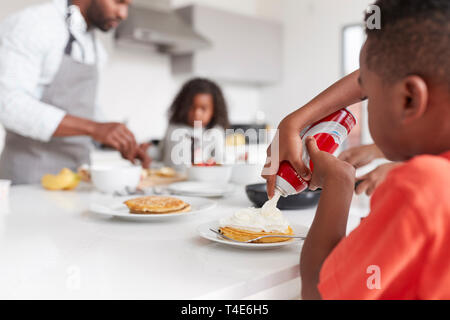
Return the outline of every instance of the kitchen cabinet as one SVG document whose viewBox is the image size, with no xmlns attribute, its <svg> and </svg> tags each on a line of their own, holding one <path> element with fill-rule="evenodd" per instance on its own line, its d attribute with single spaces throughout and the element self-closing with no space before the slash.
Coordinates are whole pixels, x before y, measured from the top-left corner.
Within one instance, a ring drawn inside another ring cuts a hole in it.
<svg viewBox="0 0 450 320">
<path fill-rule="evenodd" d="M 274 84 L 280 81 L 282 74 L 282 56 L 283 38 L 282 25 L 279 23 L 198 5 L 191 5 L 175 11 L 200 34 L 212 43 L 212 48 L 200 50 L 192 54 L 178 55 L 173 55 L 171 59 L 173 72 L 175 75 L 200 76 L 226 81 L 257 85 L 267 85 Z"/>
</svg>

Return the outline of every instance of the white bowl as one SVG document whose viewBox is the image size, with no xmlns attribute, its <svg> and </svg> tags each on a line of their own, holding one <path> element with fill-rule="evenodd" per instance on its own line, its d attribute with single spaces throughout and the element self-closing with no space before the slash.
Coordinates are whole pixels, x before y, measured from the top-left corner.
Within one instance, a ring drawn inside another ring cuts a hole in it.
<svg viewBox="0 0 450 320">
<path fill-rule="evenodd" d="M 266 182 L 261 176 L 264 165 L 260 164 L 237 164 L 233 166 L 233 170 L 231 178 L 231 182 L 235 184 L 242 185 L 246 185 L 260 183 Z"/>
<path fill-rule="evenodd" d="M 104 193 L 112 194 L 117 192 L 122 194 L 128 191 L 132 192 L 135 191 L 139 184 L 142 172 L 142 166 L 129 166 L 125 165 L 123 166 L 97 166 L 91 167 L 91 176 L 93 185 L 100 191 Z"/>
<path fill-rule="evenodd" d="M 198 166 L 187 167 L 187 172 L 188 180 L 193 181 L 207 182 L 228 183 L 231 177 L 232 173 L 232 166 L 212 166 L 208 167 Z"/>
</svg>

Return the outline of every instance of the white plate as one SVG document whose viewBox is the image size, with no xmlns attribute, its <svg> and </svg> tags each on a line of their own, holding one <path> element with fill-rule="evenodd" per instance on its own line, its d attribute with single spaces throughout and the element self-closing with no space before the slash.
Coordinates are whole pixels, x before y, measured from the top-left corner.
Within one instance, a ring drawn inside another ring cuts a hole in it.
<svg viewBox="0 0 450 320">
<path fill-rule="evenodd" d="M 139 221 L 165 220 L 185 216 L 190 216 L 213 209 L 217 204 L 213 201 L 201 198 L 187 197 L 176 197 L 179 199 L 191 205 L 191 211 L 187 212 L 168 214 L 133 214 L 129 212 L 129 208 L 124 203 L 125 201 L 138 197 L 125 197 L 115 198 L 110 204 L 100 203 L 91 203 L 89 210 L 94 213 L 104 215 L 117 217 L 123 219 Z"/>
<path fill-rule="evenodd" d="M 226 196 L 234 192 L 235 188 L 234 184 L 222 184 L 203 182 L 183 182 L 179 183 L 175 183 L 167 187 L 169 191 L 175 194 L 190 196 L 211 197 L 221 197 Z"/>
<path fill-rule="evenodd" d="M 298 243 L 304 241 L 300 239 L 294 239 L 283 242 L 273 243 L 241 243 L 229 241 L 222 238 L 211 231 L 209 229 L 217 230 L 221 227 L 218 222 L 211 222 L 198 226 L 197 230 L 201 237 L 219 243 L 235 247 L 249 249 L 268 249 L 281 247 L 290 245 Z M 291 225 L 295 235 L 298 236 L 306 237 L 308 233 L 309 228 L 299 225 Z"/>
</svg>

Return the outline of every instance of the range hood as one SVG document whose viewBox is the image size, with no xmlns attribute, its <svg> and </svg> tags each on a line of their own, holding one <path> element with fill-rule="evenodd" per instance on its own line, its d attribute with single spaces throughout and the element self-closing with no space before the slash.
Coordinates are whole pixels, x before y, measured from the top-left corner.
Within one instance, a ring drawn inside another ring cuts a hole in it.
<svg viewBox="0 0 450 320">
<path fill-rule="evenodd" d="M 115 36 L 117 41 L 123 43 L 136 43 L 154 46 L 158 51 L 175 55 L 189 54 L 201 49 L 211 47 L 211 42 L 199 34 L 180 16 L 175 12 L 171 10 L 162 10 L 159 8 L 154 8 L 134 6 L 130 6 L 128 19 L 122 22 L 117 29 Z"/>
</svg>

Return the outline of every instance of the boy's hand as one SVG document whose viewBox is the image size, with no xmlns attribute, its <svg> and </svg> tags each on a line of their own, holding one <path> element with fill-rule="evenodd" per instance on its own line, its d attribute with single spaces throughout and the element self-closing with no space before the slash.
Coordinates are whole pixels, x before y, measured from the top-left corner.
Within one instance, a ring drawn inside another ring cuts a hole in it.
<svg viewBox="0 0 450 320">
<path fill-rule="evenodd" d="M 316 141 L 314 137 L 308 137 L 306 140 L 306 145 L 314 167 L 312 178 L 310 182 L 310 189 L 313 191 L 324 186 L 329 179 L 336 180 L 340 180 L 344 183 L 350 183 L 353 187 L 355 178 L 355 168 L 348 163 L 340 160 L 328 153 L 320 150 L 317 146 Z"/>
<path fill-rule="evenodd" d="M 372 195 L 377 187 L 383 182 L 390 171 L 396 167 L 400 165 L 400 163 L 389 163 L 381 165 L 372 171 L 361 177 L 356 180 L 362 181 L 356 189 L 356 194 L 361 194 L 365 192 L 368 196 Z"/>
<path fill-rule="evenodd" d="M 276 179 L 280 163 L 284 161 L 288 161 L 299 175 L 303 178 L 308 181 L 311 179 L 311 172 L 304 164 L 302 160 L 302 140 L 300 137 L 300 130 L 294 126 L 289 117 L 286 117 L 281 123 L 278 129 L 277 134 L 267 151 L 267 161 L 261 176 L 267 180 L 267 189 L 269 198 L 273 198 Z"/>
<path fill-rule="evenodd" d="M 305 141 L 314 167 L 310 188 L 315 189 L 319 187 L 323 188 L 315 216 L 307 237 L 304 243 L 300 260 L 301 275 L 302 281 L 302 295 L 303 299 L 317 299 L 321 298 L 318 288 L 320 276 L 320 271 L 325 260 L 336 246 L 346 234 L 349 211 L 354 191 L 355 172 L 355 168 L 351 165 L 336 158 L 331 154 L 319 150 L 316 141 L 313 137 L 308 137 Z"/>
<path fill-rule="evenodd" d="M 341 153 L 338 158 L 339 159 L 347 162 L 354 166 L 357 169 L 364 166 L 368 164 L 374 160 L 380 158 L 384 158 L 384 156 L 380 149 L 374 144 L 370 145 L 366 145 L 353 148 L 347 150 Z"/>
</svg>

